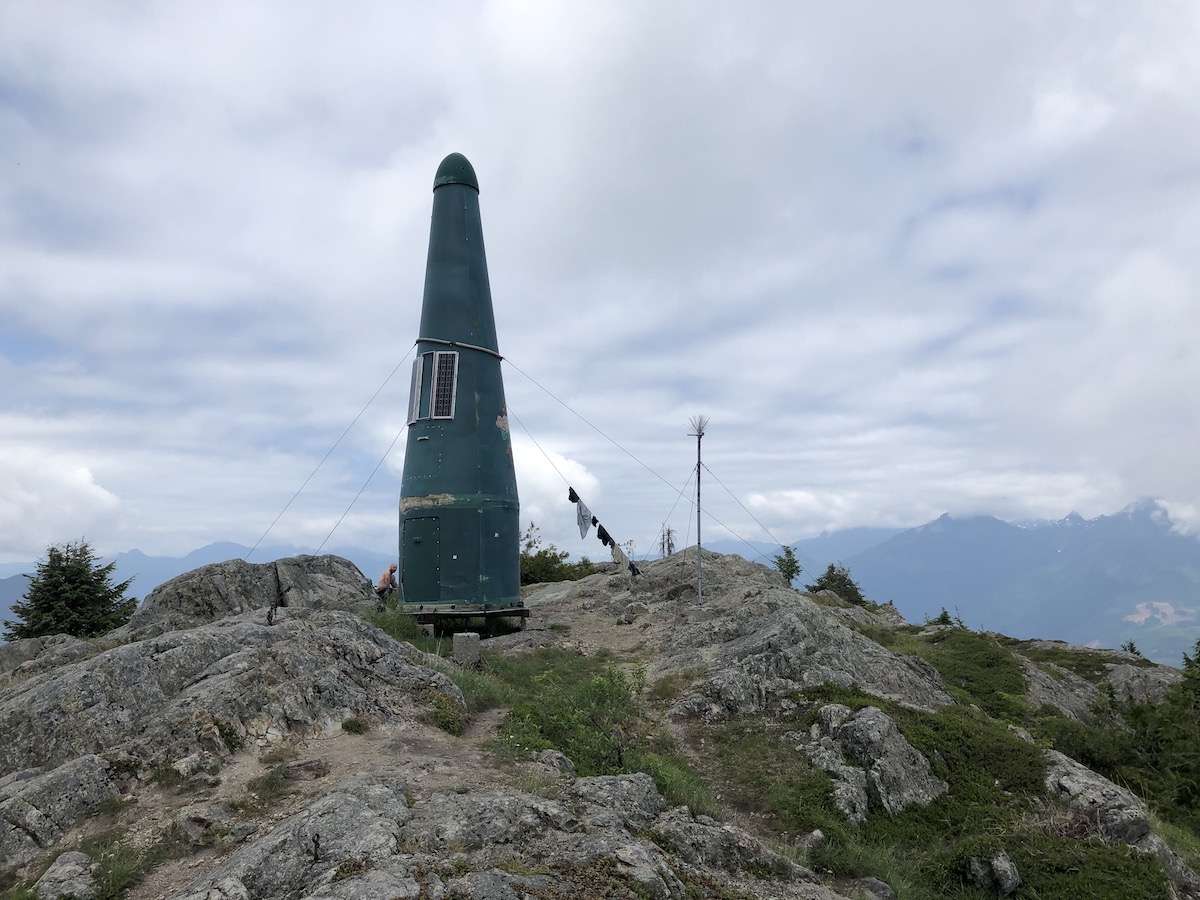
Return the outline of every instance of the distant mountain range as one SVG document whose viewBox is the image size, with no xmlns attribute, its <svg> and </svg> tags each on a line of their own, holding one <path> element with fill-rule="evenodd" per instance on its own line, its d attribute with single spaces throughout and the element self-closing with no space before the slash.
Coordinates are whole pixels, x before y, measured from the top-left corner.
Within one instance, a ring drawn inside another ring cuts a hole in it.
<svg viewBox="0 0 1200 900">
<path fill-rule="evenodd" d="M 1075 514 L 1054 522 L 1011 524 L 986 516 L 958 519 L 946 516 L 893 537 L 843 560 L 867 597 L 880 602 L 893 601 L 906 618 L 916 622 L 945 608 L 971 625 L 1018 637 L 1060 638 L 1077 644 L 1116 647 L 1131 639 L 1147 658 L 1177 666 L 1200 638 L 1200 540 L 1173 532 L 1169 520 L 1153 501 L 1140 501 L 1113 515 L 1086 520 Z"/>
<path fill-rule="evenodd" d="M 1015 637 L 1056 639 L 1114 648 L 1131 639 L 1147 658 L 1177 666 L 1200 638 L 1200 540 L 1172 532 L 1169 520 L 1154 501 L 1140 501 L 1113 515 L 1086 520 L 1074 513 L 1059 521 L 1008 523 L 987 515 L 958 519 L 946 515 L 914 529 L 852 528 L 797 541 L 792 545 L 804 571 L 797 583 L 812 583 L 832 561 L 846 565 L 866 597 L 878 602 L 893 602 L 908 621 L 921 622 L 945 609 L 972 627 L 1001 632 Z M 116 556 L 116 579 L 135 577 L 130 594 L 143 599 L 156 585 L 204 564 L 247 556 L 248 547 L 218 542 L 179 558 L 149 557 L 135 550 Z M 706 548 L 770 565 L 781 549 L 775 544 L 721 540 L 705 542 Z M 18 573 L 35 571 L 32 564 L 0 566 L 0 604 L 0 619 L 7 617 L 10 604 L 25 593 L 29 581 Z M 345 548 L 330 551 L 352 560 L 371 581 L 393 560 L 381 553 Z M 257 548 L 249 561 L 269 561 L 303 552 L 289 547 Z"/>
<path fill-rule="evenodd" d="M 1021 638 L 1037 637 L 1114 648 L 1132 640 L 1145 657 L 1177 667 L 1200 639 L 1200 539 L 1172 532 L 1170 522 L 1155 501 L 1142 500 L 1113 515 L 1087 520 L 1074 513 L 1061 520 L 1011 523 L 987 516 L 957 519 L 947 515 L 910 530 L 858 528 L 798 541 L 792 545 L 805 571 L 796 583 L 811 583 L 831 562 L 846 565 L 865 596 L 877 602 L 893 602 L 908 621 L 921 622 L 945 609 L 968 625 Z M 769 565 L 781 549 L 774 544 L 721 541 L 705 545 L 719 552 L 735 552 Z"/>
</svg>

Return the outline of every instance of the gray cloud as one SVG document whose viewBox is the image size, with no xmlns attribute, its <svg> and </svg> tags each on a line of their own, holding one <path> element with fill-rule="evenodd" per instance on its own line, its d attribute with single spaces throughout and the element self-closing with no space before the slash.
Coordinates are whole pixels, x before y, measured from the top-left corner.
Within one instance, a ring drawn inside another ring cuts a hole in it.
<svg viewBox="0 0 1200 900">
<path fill-rule="evenodd" d="M 367 3 L 339 16 L 320 3 L 77 6 L 14 3 L 0 13 L 0 373 L 3 377 L 0 509 L 4 554 L 20 560 L 83 531 L 104 551 L 183 552 L 210 540 L 256 541 L 416 339 L 433 171 L 445 152 L 464 151 L 477 167 L 508 399 L 521 426 L 514 427 L 524 514 L 563 548 L 598 554 L 573 533 L 564 480 L 574 482 L 612 533 L 646 551 L 667 515 L 681 533 L 691 527 L 683 489 L 696 462 L 686 419 L 699 411 L 713 418 L 704 445 L 713 515 L 745 538 L 790 540 L 829 527 L 918 524 L 945 511 L 1023 517 L 1108 513 L 1140 496 L 1162 497 L 1181 528 L 1196 522 L 1200 483 L 1185 448 L 1196 445 L 1197 307 L 1200 170 L 1197 164 L 1200 13 L 1184 3 L 1134 9 L 1101 4 L 711 4 Z M 408 371 L 402 365 L 273 530 L 270 541 L 319 545 L 403 427 Z M 402 439 L 337 530 L 334 543 L 393 546 Z"/>
</svg>

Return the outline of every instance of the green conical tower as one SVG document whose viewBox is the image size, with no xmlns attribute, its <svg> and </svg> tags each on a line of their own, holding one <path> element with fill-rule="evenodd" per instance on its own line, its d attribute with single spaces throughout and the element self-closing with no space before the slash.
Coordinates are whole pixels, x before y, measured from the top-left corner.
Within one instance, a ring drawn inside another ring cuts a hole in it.
<svg viewBox="0 0 1200 900">
<path fill-rule="evenodd" d="M 405 609 L 447 614 L 495 613 L 521 607 L 519 564 L 519 504 L 480 215 L 478 182 L 472 165 L 456 152 L 446 157 L 437 170 L 420 326 L 410 394 L 407 443 L 400 502 L 400 593 Z"/>
</svg>

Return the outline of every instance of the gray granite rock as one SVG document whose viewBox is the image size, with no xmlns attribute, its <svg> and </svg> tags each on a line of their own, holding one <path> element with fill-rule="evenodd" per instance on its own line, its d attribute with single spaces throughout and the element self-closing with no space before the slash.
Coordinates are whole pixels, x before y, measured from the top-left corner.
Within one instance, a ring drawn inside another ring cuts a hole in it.
<svg viewBox="0 0 1200 900">
<path fill-rule="evenodd" d="M 893 816 L 911 805 L 927 805 L 948 789 L 947 783 L 933 775 L 928 760 L 905 739 L 891 719 L 879 709 L 870 706 L 855 712 L 840 704 L 827 704 L 820 709 L 811 733 L 787 732 L 782 738 L 805 752 L 813 763 L 834 781 L 833 798 L 836 806 L 853 824 L 864 821 L 872 807 Z"/>
<path fill-rule="evenodd" d="M 67 897 L 73 900 L 90 900 L 96 892 L 93 874 L 97 867 L 86 854 L 76 851 L 71 851 L 58 856 L 34 886 L 38 900 L 62 900 Z"/>
<path fill-rule="evenodd" d="M 26 768 L 54 766 L 81 755 L 123 748 L 147 760 L 165 758 L 171 762 L 202 751 L 221 757 L 229 754 L 228 740 L 272 742 L 333 732 L 346 717 L 370 717 L 391 722 L 412 711 L 407 698 L 420 689 L 431 688 L 462 704 L 461 692 L 446 676 L 410 662 L 398 643 L 348 612 L 298 609 L 274 626 L 266 626 L 256 612 L 131 643 L 9 686 L 0 693 L 0 774 Z"/>
<path fill-rule="evenodd" d="M 816 604 L 793 592 L 788 595 L 789 604 L 769 616 L 758 615 L 756 610 L 733 614 L 733 620 L 724 627 L 732 633 L 716 646 L 709 668 L 714 670 L 702 691 L 710 706 L 702 711 L 710 715 L 746 715 L 764 711 L 774 700 L 817 685 L 855 686 L 878 697 L 922 709 L 935 709 L 952 702 L 934 668 L 922 659 L 897 655 L 839 622 Z M 714 640 L 697 633 L 696 639 Z"/>
<path fill-rule="evenodd" d="M 329 555 L 319 557 L 303 555 L 267 563 L 255 564 L 236 559 L 204 566 L 163 583 L 153 590 L 126 625 L 112 633 L 117 638 L 137 639 L 207 623 L 257 610 L 263 610 L 262 622 L 272 606 L 277 605 L 276 620 L 286 619 L 288 609 L 331 609 L 362 611 L 374 608 L 376 599 L 370 583 L 354 564 L 340 557 Z"/>
<path fill-rule="evenodd" d="M 862 768 L 866 774 L 867 790 L 871 802 L 889 815 L 895 815 L 911 805 L 926 805 L 948 790 L 947 783 L 933 775 L 928 760 L 907 741 L 890 718 L 876 707 L 868 707 L 857 712 L 835 729 L 834 734 L 847 760 Z"/>
<path fill-rule="evenodd" d="M 1066 803 L 1068 807 L 1084 814 L 1095 823 L 1098 836 L 1108 840 L 1132 844 L 1146 836 L 1150 830 L 1147 809 L 1134 794 L 1057 751 L 1047 750 L 1044 755 L 1047 762 L 1045 781 L 1047 789 Z"/>
<path fill-rule="evenodd" d="M 1168 691 L 1184 677 L 1179 670 L 1165 666 L 1143 666 L 1124 663 L 1111 667 L 1105 679 L 1112 687 L 1116 698 L 1122 702 L 1147 703 L 1160 703 Z"/>
<path fill-rule="evenodd" d="M 1052 664 L 1039 665 L 1023 657 L 1019 657 L 1027 687 L 1027 697 L 1032 707 L 1050 706 L 1069 718 L 1082 723 L 1090 722 L 1090 708 L 1097 692 L 1094 685 L 1062 667 Z"/>
<path fill-rule="evenodd" d="M 691 864 L 711 867 L 727 872 L 751 871 L 759 874 L 769 873 L 774 877 L 789 880 L 813 880 L 812 873 L 770 849 L 741 829 L 731 825 L 717 823 L 706 817 L 694 817 L 686 807 L 676 807 L 666 811 L 655 820 L 652 833 L 656 843 Z"/>
<path fill-rule="evenodd" d="M 399 854 L 401 829 L 411 816 L 402 792 L 364 777 L 348 781 L 314 801 L 308 808 L 286 820 L 262 838 L 237 851 L 211 871 L 197 879 L 180 893 L 181 900 L 218 900 L 222 898 L 303 896 L 334 881 L 340 869 L 352 860 L 384 860 Z M 343 896 L 327 893 L 323 896 Z"/>
<path fill-rule="evenodd" d="M 595 890 L 600 880 L 651 898 L 679 898 L 687 895 L 686 880 L 699 873 L 709 880 L 743 875 L 768 889 L 755 895 L 832 900 L 839 896 L 819 885 L 812 873 L 779 855 L 737 827 L 694 816 L 684 808 L 668 809 L 646 775 L 580 778 L 565 788 L 560 799 L 548 799 L 504 788 L 475 793 L 440 792 L 410 806 L 400 786 L 365 776 L 344 782 L 252 844 L 240 848 L 176 895 L 184 900 L 286 896 L 305 898 L 441 897 L 521 899 L 532 896 L 570 896 L 582 889 Z"/>
<path fill-rule="evenodd" d="M 117 794 L 108 762 L 90 754 L 69 761 L 48 771 L 24 771 L 10 774 L 0 780 L 0 870 L 23 865 L 54 846 L 78 819 L 97 810 L 106 799 Z"/>
<path fill-rule="evenodd" d="M 1095 836 L 1110 842 L 1129 844 L 1137 850 L 1154 856 L 1160 861 L 1171 882 L 1182 896 L 1200 896 L 1200 876 L 1172 851 L 1160 837 L 1152 832 L 1146 807 L 1134 794 L 1057 751 L 1048 750 L 1044 752 L 1047 762 L 1046 785 L 1051 794 L 1064 801 L 1069 808 L 1082 814 L 1089 825 L 1089 836 Z"/>
<path fill-rule="evenodd" d="M 89 657 L 100 651 L 100 642 L 82 639 L 66 634 L 60 634 L 24 639 L 0 644 L 0 686 L 4 675 L 10 679 L 26 677 Z"/>
<path fill-rule="evenodd" d="M 980 890 L 1003 897 L 1012 895 L 1021 884 L 1021 878 L 1015 865 L 1003 850 L 988 858 L 972 858 L 967 861 L 966 874 L 967 882 Z"/>
</svg>

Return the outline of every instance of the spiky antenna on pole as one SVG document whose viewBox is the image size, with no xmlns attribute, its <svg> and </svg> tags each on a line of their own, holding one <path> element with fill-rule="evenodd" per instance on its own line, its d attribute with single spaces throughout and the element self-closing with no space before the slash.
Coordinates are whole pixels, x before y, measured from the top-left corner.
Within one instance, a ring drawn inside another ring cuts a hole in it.
<svg viewBox="0 0 1200 900">
<path fill-rule="evenodd" d="M 692 429 L 689 435 L 697 437 L 696 495 L 697 531 L 697 551 L 696 555 L 697 573 L 697 598 L 698 604 L 702 603 L 702 573 L 701 550 L 701 442 L 710 419 L 703 415 L 697 415 L 689 418 L 689 425 Z"/>
</svg>

